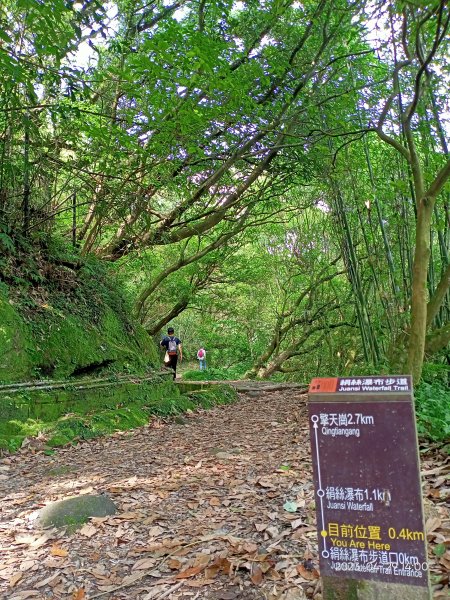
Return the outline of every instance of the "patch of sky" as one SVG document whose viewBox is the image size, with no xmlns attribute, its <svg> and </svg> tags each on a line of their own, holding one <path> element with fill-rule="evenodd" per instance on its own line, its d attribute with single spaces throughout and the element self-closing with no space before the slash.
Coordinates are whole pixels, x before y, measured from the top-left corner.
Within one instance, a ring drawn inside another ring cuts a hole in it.
<svg viewBox="0 0 450 600">
<path fill-rule="evenodd" d="M 245 49 L 245 45 L 242 39 L 236 37 L 232 37 L 233 40 L 237 49 L 237 50 L 242 51 Z"/>
<path fill-rule="evenodd" d="M 318 200 L 315 204 L 316 208 L 325 213 L 329 213 L 331 210 L 328 204 L 322 200 Z"/>
<path fill-rule="evenodd" d="M 239 1 L 233 3 L 232 7 L 230 12 L 231 16 L 236 16 L 245 9 L 245 2 L 239 0 Z"/>
<path fill-rule="evenodd" d="M 180 22 L 184 20 L 188 15 L 190 11 L 190 10 L 189 6 L 183 6 L 173 12 L 173 17 L 176 21 Z"/>
<path fill-rule="evenodd" d="M 118 9 L 115 2 L 107 2 L 104 7 L 106 18 L 103 24 L 93 28 L 84 28 L 82 31 L 82 38 L 90 37 L 80 43 L 76 51 L 69 54 L 69 65 L 83 69 L 87 69 L 96 65 L 98 57 L 98 54 L 92 46 L 106 46 L 109 42 L 117 33 L 119 25 L 118 14 Z M 79 11 L 83 9 L 84 3 L 80 2 L 76 2 L 73 9 Z"/>
<path fill-rule="evenodd" d="M 260 44 L 256 47 L 249 53 L 249 57 L 253 58 L 259 54 L 263 48 L 269 45 L 273 45 L 273 46 L 277 44 L 276 40 L 270 36 L 266 35 L 261 39 L 261 40 Z"/>
</svg>

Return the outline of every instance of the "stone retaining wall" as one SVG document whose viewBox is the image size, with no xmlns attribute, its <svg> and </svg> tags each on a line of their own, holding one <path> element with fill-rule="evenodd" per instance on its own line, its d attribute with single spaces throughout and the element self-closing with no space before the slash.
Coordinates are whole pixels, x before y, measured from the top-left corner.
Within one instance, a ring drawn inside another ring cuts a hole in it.
<svg viewBox="0 0 450 600">
<path fill-rule="evenodd" d="M 180 390 L 173 384 L 171 372 L 160 372 L 142 376 L 125 375 L 92 379 L 57 381 L 42 381 L 0 386 L 0 443 L 4 448 L 8 439 L 17 435 L 19 424 L 31 420 L 50 423 L 67 414 L 72 413 L 79 415 L 130 406 L 148 406 L 157 405 L 163 398 L 180 396 Z"/>
</svg>

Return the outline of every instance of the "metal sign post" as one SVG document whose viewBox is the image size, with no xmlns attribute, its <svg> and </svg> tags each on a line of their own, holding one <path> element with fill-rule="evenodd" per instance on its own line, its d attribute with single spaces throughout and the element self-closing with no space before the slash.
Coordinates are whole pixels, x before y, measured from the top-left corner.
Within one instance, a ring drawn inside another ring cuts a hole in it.
<svg viewBox="0 0 450 600">
<path fill-rule="evenodd" d="M 324 600 L 374 600 L 378 599 L 415 600 L 426 600 L 430 599 L 417 440 L 411 380 L 409 376 L 313 379 L 309 391 L 309 418 L 314 475 L 320 562 Z"/>
</svg>

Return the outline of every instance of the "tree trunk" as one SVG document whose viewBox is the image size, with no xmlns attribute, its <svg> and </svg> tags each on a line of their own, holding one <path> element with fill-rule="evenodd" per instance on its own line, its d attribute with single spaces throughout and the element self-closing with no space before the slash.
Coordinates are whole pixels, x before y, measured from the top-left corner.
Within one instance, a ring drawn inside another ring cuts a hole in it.
<svg viewBox="0 0 450 600">
<path fill-rule="evenodd" d="M 25 236 L 27 234 L 30 224 L 30 170 L 29 151 L 30 147 L 29 118 L 29 113 L 26 111 L 24 122 L 24 164 L 23 187 L 23 201 L 22 205 L 23 215 L 23 230 Z"/>
<path fill-rule="evenodd" d="M 261 379 L 267 379 L 274 373 L 279 370 L 283 363 L 291 357 L 292 353 L 287 350 L 277 355 L 270 361 L 264 366 L 258 369 L 256 374 L 256 378 Z"/>
<path fill-rule="evenodd" d="M 433 295 L 429 302 L 427 309 L 427 325 L 430 326 L 432 325 L 433 321 L 438 314 L 441 307 L 450 288 L 450 262 L 447 267 L 443 273 L 440 281 L 437 286 Z"/>
<path fill-rule="evenodd" d="M 414 382 L 418 383 L 420 379 L 423 365 L 427 324 L 427 306 L 428 302 L 427 283 L 427 278 L 430 255 L 430 232 L 433 209 L 433 200 L 425 197 L 420 203 L 418 209 L 416 231 L 416 243 L 413 267 L 412 294 L 411 303 L 411 323 L 408 344 L 408 353 L 406 371 L 412 374 Z"/>
<path fill-rule="evenodd" d="M 161 329 L 182 312 L 186 309 L 189 303 L 189 298 L 182 298 L 173 306 L 171 310 L 161 317 L 157 322 L 150 326 L 146 328 L 147 332 L 151 337 L 159 333 Z"/>
</svg>

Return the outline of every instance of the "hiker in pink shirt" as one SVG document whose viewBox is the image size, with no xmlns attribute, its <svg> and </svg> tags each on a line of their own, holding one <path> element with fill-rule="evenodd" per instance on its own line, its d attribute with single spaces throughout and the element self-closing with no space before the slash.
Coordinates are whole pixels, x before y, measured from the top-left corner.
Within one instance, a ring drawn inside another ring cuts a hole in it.
<svg viewBox="0 0 450 600">
<path fill-rule="evenodd" d="M 199 367 L 200 371 L 205 370 L 206 370 L 206 352 L 204 348 L 203 347 L 198 350 L 197 354 L 197 358 L 199 361 Z"/>
</svg>

